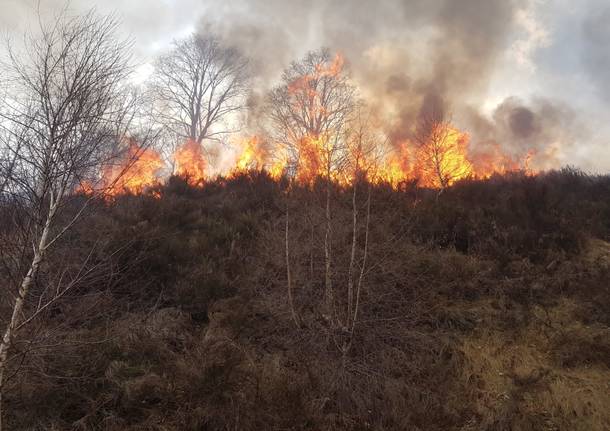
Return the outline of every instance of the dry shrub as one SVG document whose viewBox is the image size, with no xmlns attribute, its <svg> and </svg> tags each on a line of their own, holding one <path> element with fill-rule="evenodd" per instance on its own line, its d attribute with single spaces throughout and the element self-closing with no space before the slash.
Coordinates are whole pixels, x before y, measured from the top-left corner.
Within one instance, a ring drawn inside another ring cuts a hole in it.
<svg viewBox="0 0 610 431">
<path fill-rule="evenodd" d="M 330 327 L 318 312 L 324 286 L 322 237 L 318 228 L 311 243 L 311 223 L 319 227 L 324 212 L 312 210 L 321 190 L 295 189 L 291 208 L 296 303 L 302 321 L 299 329 L 291 322 L 286 296 L 283 232 L 284 201 L 280 186 L 263 175 L 246 175 L 193 188 L 176 178 L 159 191 L 162 197 L 127 196 L 98 210 L 93 226 L 75 232 L 86 242 L 97 225 L 109 233 L 108 242 L 135 239 L 112 267 L 126 270 L 116 284 L 89 286 L 40 321 L 44 329 L 63 322 L 48 340 L 51 346 L 28 356 L 18 380 L 11 380 L 9 429 L 150 430 L 375 430 L 610 429 L 610 401 L 607 397 L 609 300 L 607 243 L 599 240 L 587 245 L 580 242 L 582 232 L 607 238 L 607 182 L 564 174 L 531 179 L 518 176 L 462 183 L 436 199 L 436 193 L 412 188 L 396 191 L 380 186 L 374 190 L 369 261 L 352 348 L 344 358 L 336 346 L 345 334 Z M 336 288 L 345 288 L 344 269 L 349 258 L 349 195 L 336 188 L 334 204 Z"/>
</svg>

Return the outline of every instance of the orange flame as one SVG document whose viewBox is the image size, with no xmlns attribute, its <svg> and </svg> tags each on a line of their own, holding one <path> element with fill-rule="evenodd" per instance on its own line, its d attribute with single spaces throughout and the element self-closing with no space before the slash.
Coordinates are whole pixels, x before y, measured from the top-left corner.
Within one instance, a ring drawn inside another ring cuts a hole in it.
<svg viewBox="0 0 610 431">
<path fill-rule="evenodd" d="M 418 148 L 418 154 L 416 154 L 416 161 L 415 172 L 416 176 L 420 178 L 422 185 L 429 187 L 444 187 L 449 186 L 460 180 L 471 176 L 473 172 L 473 167 L 467 157 L 468 153 L 469 137 L 466 133 L 461 132 L 449 125 L 440 123 L 436 125 L 428 142 Z"/>
<path fill-rule="evenodd" d="M 471 152 L 469 135 L 444 122 L 435 126 L 430 133 L 429 141 L 418 145 L 408 140 L 401 143 L 385 158 L 385 163 L 377 165 L 358 152 L 361 166 L 367 166 L 366 171 L 369 181 L 376 183 L 387 183 L 396 189 L 403 182 L 416 180 L 420 186 L 434 188 L 448 187 L 460 180 L 468 178 L 488 178 L 495 173 L 504 173 L 521 169 L 528 174 L 534 174 L 529 165 L 535 153 L 531 151 L 521 158 L 509 156 L 503 153 L 498 145 L 488 145 L 484 151 Z M 231 172 L 232 175 L 254 169 L 267 171 L 271 177 L 277 180 L 285 173 L 290 162 L 294 164 L 294 179 L 302 185 L 310 185 L 318 177 L 324 178 L 328 176 L 333 181 L 345 186 L 351 182 L 350 173 L 335 171 L 334 166 L 328 166 L 329 151 L 327 139 L 323 134 L 319 136 L 307 136 L 299 140 L 295 149 L 294 160 L 284 148 L 272 153 L 263 147 L 261 138 L 253 136 L 240 141 L 241 151 Z M 437 131 L 442 127 L 443 131 Z"/>
<path fill-rule="evenodd" d="M 243 140 L 240 143 L 242 151 L 236 162 L 234 171 L 239 172 L 243 172 L 254 169 L 259 170 L 265 166 L 266 156 L 267 156 L 266 152 L 262 147 L 262 140 L 257 136 L 253 136 Z"/>
<path fill-rule="evenodd" d="M 342 72 L 344 65 L 344 57 L 340 54 L 336 54 L 332 62 L 328 64 L 324 63 L 315 64 L 315 73 L 304 75 L 296 79 L 288 85 L 288 90 L 290 93 L 301 92 L 305 91 L 305 93 L 314 98 L 317 94 L 311 82 L 323 77 L 328 77 L 337 76 Z"/>
<path fill-rule="evenodd" d="M 205 180 L 205 172 L 206 164 L 201 145 L 193 140 L 188 140 L 187 142 L 176 150 L 174 154 L 174 158 L 176 165 L 176 174 L 186 178 L 189 184 L 193 185 L 201 183 Z"/>
<path fill-rule="evenodd" d="M 277 151 L 273 158 L 270 162 L 268 168 L 267 166 L 267 171 L 271 177 L 277 181 L 283 176 L 287 169 L 289 161 L 288 153 L 282 149 L 279 151 Z"/>
<path fill-rule="evenodd" d="M 317 175 L 324 175 L 326 164 L 325 137 L 322 136 L 318 137 L 306 136 L 299 141 L 298 146 L 297 180 L 304 184 L 309 183 L 314 180 Z"/>
<path fill-rule="evenodd" d="M 282 148 L 272 153 L 265 145 L 265 141 L 260 137 L 255 135 L 250 137 L 242 139 L 238 144 L 241 148 L 241 152 L 237 158 L 235 165 L 231 170 L 229 175 L 233 176 L 253 170 L 266 171 L 272 179 L 279 180 L 285 171 L 288 163 L 288 156 Z"/>
<path fill-rule="evenodd" d="M 395 148 L 394 152 L 387 157 L 386 162 L 379 170 L 375 182 L 387 182 L 395 188 L 400 182 L 416 179 L 421 186 L 435 188 L 449 186 L 462 179 L 471 177 L 481 179 L 488 178 L 495 173 L 503 174 L 511 171 L 522 170 L 529 174 L 535 173 L 530 167 L 530 162 L 535 153 L 531 151 L 521 158 L 513 157 L 503 153 L 499 145 L 488 146 L 484 152 L 470 152 L 469 136 L 449 125 L 437 125 L 437 127 L 446 127 L 446 131 L 442 133 L 431 133 L 431 136 L 443 136 L 438 142 L 426 142 L 418 146 L 406 140 Z"/>
<path fill-rule="evenodd" d="M 403 142 L 388 156 L 385 164 L 379 167 L 373 180 L 378 183 L 383 182 L 389 183 L 391 186 L 396 187 L 402 182 L 413 177 L 412 168 L 409 163 L 411 158 L 409 150 L 409 147 L 406 142 Z"/>
<path fill-rule="evenodd" d="M 320 115 L 326 115 L 324 104 L 320 99 L 320 96 L 316 88 L 320 79 L 324 77 L 334 77 L 340 75 L 343 70 L 344 64 L 344 59 L 342 55 L 337 53 L 331 63 L 323 62 L 315 65 L 314 72 L 310 74 L 306 74 L 292 81 L 288 86 L 288 92 L 293 95 L 296 95 L 294 102 L 300 108 L 304 108 Z"/>
<path fill-rule="evenodd" d="M 159 171 L 164 165 L 160 156 L 154 149 L 143 149 L 136 144 L 135 140 L 130 140 L 129 147 L 118 163 L 108 164 L 102 167 L 102 175 L 100 180 L 95 183 L 87 182 L 80 186 L 80 190 L 88 194 L 98 191 L 102 191 L 108 196 L 116 196 L 125 193 L 141 193 L 147 188 L 153 186 L 157 183 L 158 175 Z"/>
<path fill-rule="evenodd" d="M 336 77 L 342 73 L 344 65 L 344 58 L 337 53 L 332 61 L 316 64 L 313 72 L 297 78 L 288 85 L 288 92 L 294 96 L 293 103 L 301 110 L 309 111 L 309 115 L 326 116 L 325 103 L 317 90 L 321 78 L 328 77 Z M 330 160 L 329 136 L 311 131 L 309 134 L 299 139 L 296 146 L 296 179 L 302 183 L 309 184 L 318 176 L 327 176 L 331 173 L 331 178 L 335 180 L 340 178 L 332 172 L 328 172 Z M 288 158 L 284 157 L 284 165 Z"/>
</svg>

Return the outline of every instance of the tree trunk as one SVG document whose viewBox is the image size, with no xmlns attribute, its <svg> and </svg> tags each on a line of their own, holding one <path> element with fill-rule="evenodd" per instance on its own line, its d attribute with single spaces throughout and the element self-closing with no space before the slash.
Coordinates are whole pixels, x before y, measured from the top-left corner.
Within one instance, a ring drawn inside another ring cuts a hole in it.
<svg viewBox="0 0 610 431">
<path fill-rule="evenodd" d="M 287 278 L 287 289 L 289 305 L 291 313 L 292 318 L 297 328 L 300 328 L 298 317 L 295 309 L 293 296 L 292 279 L 290 262 L 289 241 L 289 210 L 288 191 L 286 197 L 286 208 L 285 231 L 285 255 Z"/>
<path fill-rule="evenodd" d="M 25 300 L 31 287 L 32 283 L 38 272 L 41 263 L 45 255 L 50 228 L 57 207 L 57 203 L 52 198 L 49 212 L 42 231 L 38 245 L 34 250 L 34 256 L 29 269 L 20 286 L 9 323 L 5 331 L 0 344 L 0 431 L 2 431 L 2 397 L 4 380 L 8 359 L 8 355 L 12 345 L 16 330 L 20 323 Z"/>
<path fill-rule="evenodd" d="M 371 185 L 369 185 L 367 200 L 364 243 L 363 248 L 362 264 L 361 264 L 359 276 L 356 288 L 356 299 L 350 333 L 350 346 L 355 328 L 357 320 L 359 308 L 362 285 L 364 277 L 368 253 L 370 226 L 371 204 Z"/>
<path fill-rule="evenodd" d="M 355 181 L 354 181 L 352 197 L 352 240 L 350 260 L 348 271 L 348 299 L 347 312 L 346 327 L 350 327 L 353 313 L 353 293 L 354 281 L 353 276 L 357 244 L 357 206 L 356 208 L 357 200 L 357 186 Z"/>
<path fill-rule="evenodd" d="M 332 231 L 331 221 L 330 198 L 331 190 L 330 179 L 330 175 L 327 175 L 326 180 L 326 198 L 325 219 L 326 223 L 324 244 L 325 256 L 325 312 L 327 320 L 333 321 L 334 309 L 334 296 L 331 271 L 332 267 L 332 251 L 331 247 Z"/>
</svg>

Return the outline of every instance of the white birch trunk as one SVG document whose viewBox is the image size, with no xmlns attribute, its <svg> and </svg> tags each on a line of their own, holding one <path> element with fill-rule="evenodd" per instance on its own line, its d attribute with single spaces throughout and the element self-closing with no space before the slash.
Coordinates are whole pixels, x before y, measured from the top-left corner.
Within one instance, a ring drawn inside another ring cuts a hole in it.
<svg viewBox="0 0 610 431">
<path fill-rule="evenodd" d="M 50 208 L 38 243 L 34 250 L 34 255 L 30 267 L 21 284 L 13 308 L 11 318 L 7 327 L 4 332 L 0 346 L 0 431 L 2 431 L 2 398 L 4 379 L 7 366 L 9 352 L 16 334 L 16 330 L 20 323 L 22 318 L 22 313 L 25 301 L 31 287 L 32 283 L 38 272 L 41 263 L 45 254 L 51 225 L 58 205 L 57 201 L 51 200 Z"/>
</svg>

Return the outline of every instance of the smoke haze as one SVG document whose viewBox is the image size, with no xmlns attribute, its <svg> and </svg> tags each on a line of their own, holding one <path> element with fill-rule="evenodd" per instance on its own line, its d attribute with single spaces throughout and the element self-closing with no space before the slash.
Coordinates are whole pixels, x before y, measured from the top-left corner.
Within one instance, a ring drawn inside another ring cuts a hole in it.
<svg viewBox="0 0 610 431">
<path fill-rule="evenodd" d="M 327 47 L 343 55 L 360 94 L 393 144 L 408 139 L 420 115 L 442 115 L 470 134 L 472 149 L 484 151 L 492 142 L 514 155 L 532 148 L 539 155 L 532 160 L 542 169 L 568 163 L 599 172 L 610 170 L 610 128 L 606 119 L 610 116 L 610 28 L 610 7 L 601 0 L 588 0 L 577 3 L 564 0 L 381 0 L 373 4 L 369 1 L 277 0 L 193 0 L 153 2 L 112 0 L 96 7 L 102 12 L 114 11 L 122 17 L 126 33 L 134 36 L 139 57 L 148 61 L 167 47 L 171 39 L 183 36 L 192 30 L 217 33 L 226 43 L 236 47 L 252 59 L 255 91 L 249 102 L 247 128 L 255 132 L 261 120 L 259 110 L 267 90 L 278 84 L 283 69 L 292 61 L 300 59 L 307 51 Z M 1 24 L 10 34 L 22 29 L 21 18 L 31 15 L 35 1 L 0 0 Z M 97 4 L 91 0 L 79 0 L 70 2 L 70 9 L 81 12 Z M 60 0 L 48 0 L 41 3 L 41 8 L 51 10 L 65 4 Z"/>
</svg>

